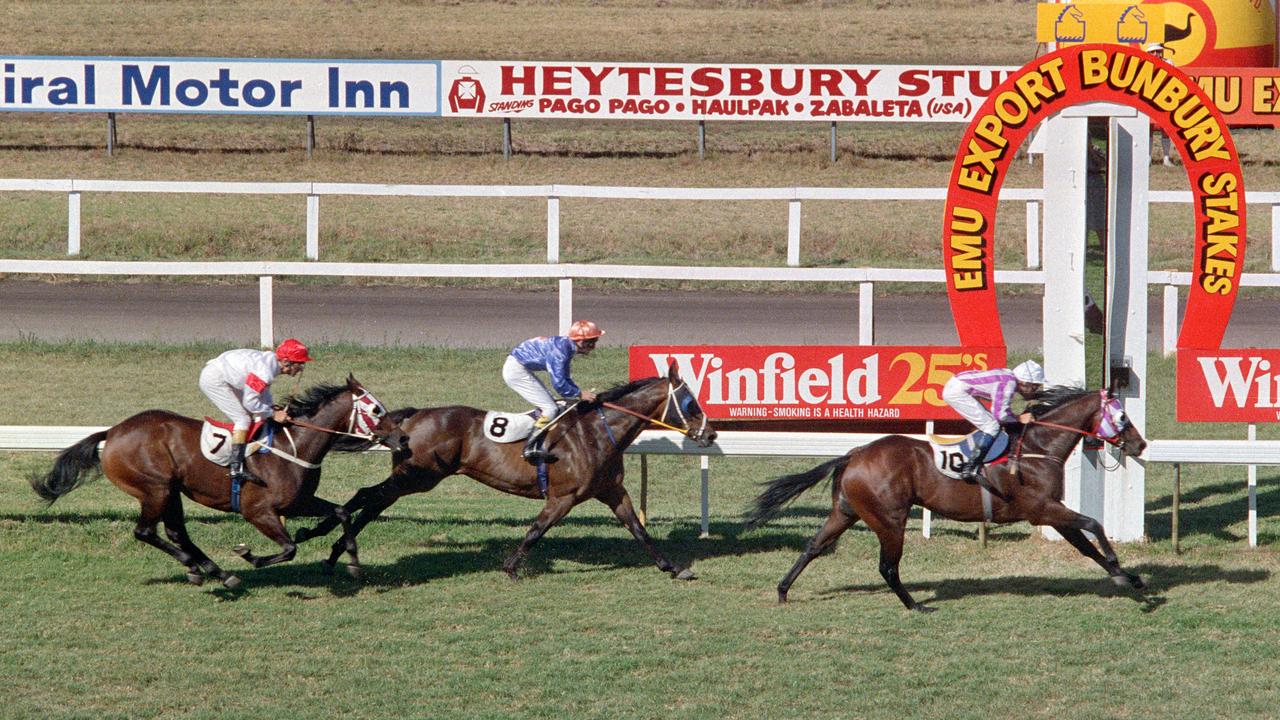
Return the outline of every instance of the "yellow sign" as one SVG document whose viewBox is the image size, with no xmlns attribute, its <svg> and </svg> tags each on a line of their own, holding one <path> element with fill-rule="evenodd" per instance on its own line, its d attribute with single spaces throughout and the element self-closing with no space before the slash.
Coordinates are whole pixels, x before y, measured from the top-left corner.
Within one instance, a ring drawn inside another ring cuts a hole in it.
<svg viewBox="0 0 1280 720">
<path fill-rule="evenodd" d="M 1160 5 L 1134 3 L 1077 2 L 1066 4 L 1040 3 L 1037 7 L 1037 41 L 1056 44 L 1060 47 L 1085 43 L 1137 44 L 1143 46 L 1153 43 L 1161 43 L 1165 40 L 1164 8 Z"/>
</svg>

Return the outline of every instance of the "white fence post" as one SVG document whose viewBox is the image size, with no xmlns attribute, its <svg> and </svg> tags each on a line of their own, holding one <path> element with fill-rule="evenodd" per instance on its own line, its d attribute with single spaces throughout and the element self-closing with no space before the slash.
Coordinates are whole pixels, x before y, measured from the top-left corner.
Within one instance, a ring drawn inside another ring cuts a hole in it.
<svg viewBox="0 0 1280 720">
<path fill-rule="evenodd" d="M 560 263 L 560 199 L 555 196 L 549 196 L 547 202 L 547 263 Z"/>
<path fill-rule="evenodd" d="M 859 287 L 858 314 L 859 319 L 858 328 L 858 345 L 874 345 L 874 319 L 873 292 L 874 282 L 860 282 Z"/>
<path fill-rule="evenodd" d="M 310 260 L 318 260 L 319 226 L 319 195 L 309 194 L 307 198 L 306 223 L 306 257 Z"/>
<path fill-rule="evenodd" d="M 67 238 L 68 244 L 67 255 L 79 255 L 81 247 L 81 194 L 77 191 L 73 191 L 68 194 L 68 234 Z"/>
<path fill-rule="evenodd" d="M 1040 202 L 1032 200 L 1026 203 L 1026 267 L 1031 268 L 1037 268 L 1041 266 L 1040 249 L 1041 241 L 1040 224 Z"/>
<path fill-rule="evenodd" d="M 274 346 L 273 312 L 273 276 L 259 276 L 260 317 L 260 346 L 267 348 Z"/>
<path fill-rule="evenodd" d="M 1280 204 L 1273 204 L 1271 210 L 1271 267 L 1272 271 L 1280 271 Z"/>
<path fill-rule="evenodd" d="M 701 531 L 700 538 L 710 538 L 709 529 L 709 457 L 703 454 L 700 458 L 701 490 Z"/>
<path fill-rule="evenodd" d="M 1178 291 L 1175 285 L 1166 285 L 1163 292 L 1163 307 L 1162 340 L 1163 356 L 1168 357 L 1176 353 L 1176 341 L 1178 306 Z"/>
<path fill-rule="evenodd" d="M 800 246 L 801 211 L 801 200 L 789 200 L 787 250 L 787 266 L 799 266 Z"/>
<path fill-rule="evenodd" d="M 573 321 L 573 282 L 572 278 L 561 278 L 559 281 L 558 332 L 563 335 L 567 333 Z"/>
<path fill-rule="evenodd" d="M 922 506 L 922 536 L 927 539 L 931 538 L 931 511 L 927 508 Z M 925 428 L 925 433 L 926 437 L 931 436 L 934 432 L 934 420 L 926 421 Z"/>
<path fill-rule="evenodd" d="M 1248 506 L 1248 547 L 1257 547 L 1257 465 L 1247 465 Z M 1247 427 L 1247 440 L 1252 443 L 1257 440 L 1256 424 L 1250 423 Z"/>
</svg>

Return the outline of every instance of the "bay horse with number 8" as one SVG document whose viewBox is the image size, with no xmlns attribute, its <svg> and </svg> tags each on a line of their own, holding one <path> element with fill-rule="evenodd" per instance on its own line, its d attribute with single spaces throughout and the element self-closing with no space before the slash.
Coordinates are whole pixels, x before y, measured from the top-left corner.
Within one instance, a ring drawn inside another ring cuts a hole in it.
<svg viewBox="0 0 1280 720">
<path fill-rule="evenodd" d="M 241 585 L 238 577 L 223 570 L 192 542 L 185 527 L 182 494 L 214 510 L 237 511 L 266 536 L 282 546 L 281 553 L 258 557 L 242 544 L 234 552 L 258 568 L 293 559 L 297 547 L 284 526 L 282 517 L 325 516 L 342 508 L 315 495 L 321 475 L 320 463 L 330 449 L 353 450 L 367 447 L 370 439 L 396 449 L 406 446 L 408 437 L 388 416 L 382 404 L 351 375 L 343 385 L 318 385 L 299 398 L 289 400 L 286 407 L 295 427 L 290 430 L 276 429 L 276 445 L 287 447 L 294 459 L 253 454 L 248 467 L 265 485 L 246 483 L 235 500 L 226 469 L 204 458 L 200 448 L 201 421 L 162 410 L 141 412 L 62 451 L 47 474 L 29 478 L 34 491 L 49 504 L 81 485 L 97 471 L 141 503 L 141 511 L 133 533 L 137 539 L 171 555 L 187 568 L 187 580 L 199 586 L 207 577 L 219 579 L 229 590 Z M 356 558 L 354 538 L 344 549 Z M 156 530 L 163 521 L 168 542 Z"/>
<path fill-rule="evenodd" d="M 645 428 L 656 424 L 682 433 L 700 447 L 708 447 L 716 437 L 696 399 L 672 363 L 666 376 L 639 380 L 601 392 L 593 402 L 581 402 L 558 417 L 544 448 L 559 459 L 547 465 L 547 489 L 543 507 L 517 549 L 505 560 L 503 568 L 513 580 L 533 545 L 574 507 L 590 498 L 602 501 L 650 554 L 658 568 L 678 579 L 693 579 L 693 572 L 672 562 L 659 552 L 637 515 L 623 482 L 623 452 Z M 334 546 L 329 562 L 335 564 L 346 542 L 403 495 L 430 491 L 450 475 L 463 474 L 502 492 L 534 499 L 543 498 L 537 478 L 537 469 L 522 457 L 522 443 L 496 443 L 485 438 L 484 425 L 486 411 L 462 405 L 423 409 L 408 408 L 391 413 L 409 435 L 409 450 L 393 454 L 391 475 L 382 483 L 361 489 L 342 508 L 353 516 L 351 527 Z M 299 540 L 326 534 L 338 524 L 333 515 L 310 530 L 299 530 Z"/>
<path fill-rule="evenodd" d="M 1023 429 L 1007 464 L 986 466 L 987 477 L 995 490 L 985 511 L 981 486 L 946 477 L 935 467 L 930 443 L 900 435 L 889 435 L 802 473 L 784 476 L 768 482 L 749 512 L 749 526 L 760 526 L 778 514 L 783 506 L 830 475 L 833 479 L 832 508 L 827 520 L 777 587 L 779 603 L 786 603 L 789 589 L 807 565 L 861 518 L 880 540 L 879 570 L 884 580 L 908 609 L 930 611 L 911 597 L 898 577 L 906 523 L 912 505 L 920 505 L 940 516 L 963 521 L 1005 523 L 1024 520 L 1032 524 L 1052 527 L 1082 554 L 1100 564 L 1116 584 L 1142 590 L 1146 585 L 1139 576 L 1123 570 L 1100 522 L 1067 508 L 1062 502 L 1064 491 L 1064 461 L 1083 437 L 1095 437 L 1111 443 L 1125 456 L 1138 457 L 1147 443 L 1126 416 L 1118 399 L 1106 392 L 1056 387 L 1044 391 L 1028 409 L 1035 419 Z M 1094 535 L 1096 548 L 1084 532 Z"/>
</svg>

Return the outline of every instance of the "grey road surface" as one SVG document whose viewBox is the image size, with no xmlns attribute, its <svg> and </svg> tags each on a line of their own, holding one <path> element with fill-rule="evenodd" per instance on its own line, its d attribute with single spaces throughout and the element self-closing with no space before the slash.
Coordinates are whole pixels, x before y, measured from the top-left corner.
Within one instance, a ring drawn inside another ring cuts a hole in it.
<svg viewBox="0 0 1280 720">
<path fill-rule="evenodd" d="M 530 336 L 556 332 L 558 301 L 556 292 L 386 286 L 295 286 L 276 283 L 274 297 L 276 337 L 297 336 L 315 344 L 338 341 L 391 346 L 506 347 Z M 246 345 L 257 344 L 259 331 L 257 286 L 166 283 L 52 283 L 8 278 L 0 280 L 0 341 L 24 338 L 159 342 L 215 341 Z M 857 294 L 751 294 L 728 292 L 602 292 L 577 290 L 574 297 L 574 316 L 594 319 L 606 329 L 610 344 L 845 344 L 857 342 Z M 957 338 L 945 293 L 875 297 L 876 344 L 927 345 L 956 343 Z M 1042 323 L 1038 294 L 1001 298 L 1001 315 L 1008 346 L 1015 351 L 1039 349 Z M 1239 301 L 1226 339 L 1227 346 L 1275 345 L 1275 301 Z M 1149 345 L 1158 350 L 1161 340 L 1161 308 L 1154 298 L 1150 308 Z"/>
</svg>

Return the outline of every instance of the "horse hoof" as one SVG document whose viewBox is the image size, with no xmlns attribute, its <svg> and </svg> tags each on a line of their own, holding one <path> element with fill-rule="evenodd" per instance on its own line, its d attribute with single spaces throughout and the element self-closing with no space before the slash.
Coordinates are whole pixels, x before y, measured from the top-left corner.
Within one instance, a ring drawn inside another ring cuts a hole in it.
<svg viewBox="0 0 1280 720">
<path fill-rule="evenodd" d="M 248 559 L 250 554 L 250 550 L 247 544 L 237 544 L 233 549 L 233 553 L 242 558 Z"/>
<path fill-rule="evenodd" d="M 777 600 L 778 604 L 782 605 L 787 604 L 788 600 L 786 592 L 780 591 L 778 593 Z"/>
<path fill-rule="evenodd" d="M 345 565 L 347 574 L 352 578 L 358 580 L 363 579 L 363 570 L 361 566 L 354 564 Z"/>
<path fill-rule="evenodd" d="M 228 575 L 221 581 L 224 587 L 229 590 L 237 590 L 241 585 L 241 581 L 236 575 Z"/>
<path fill-rule="evenodd" d="M 680 580 L 692 580 L 696 579 L 696 576 L 690 569 L 686 568 L 674 575 L 674 578 Z"/>
<path fill-rule="evenodd" d="M 190 571 L 185 575 L 188 582 L 196 586 L 201 586 L 205 581 L 205 576 L 198 572 Z"/>
</svg>

